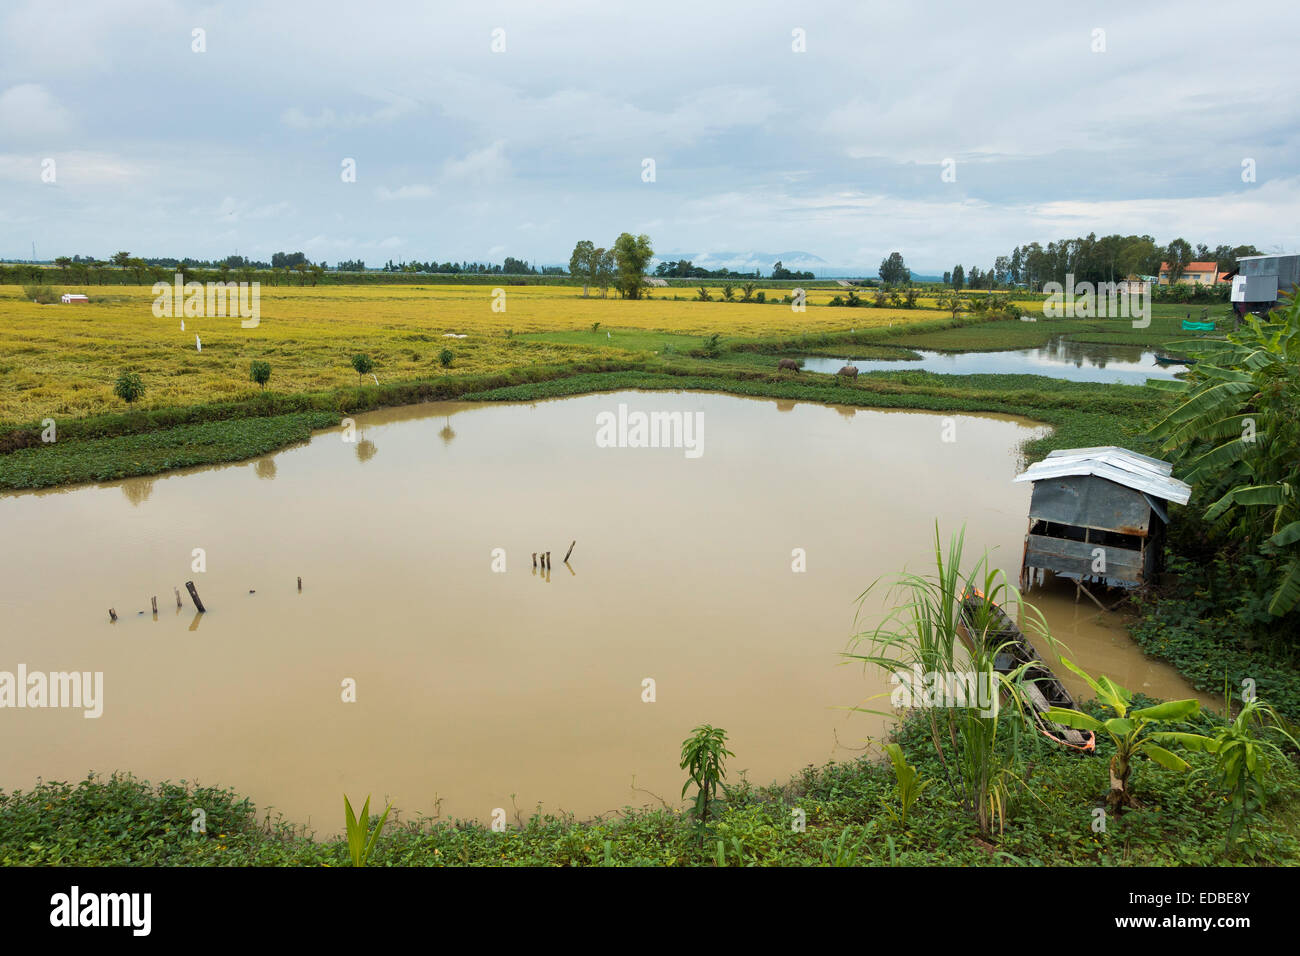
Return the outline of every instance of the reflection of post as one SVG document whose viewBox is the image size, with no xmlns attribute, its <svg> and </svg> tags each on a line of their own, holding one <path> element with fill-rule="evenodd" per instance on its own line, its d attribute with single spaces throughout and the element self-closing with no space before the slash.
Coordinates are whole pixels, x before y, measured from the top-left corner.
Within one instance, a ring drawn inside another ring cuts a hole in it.
<svg viewBox="0 0 1300 956">
<path fill-rule="evenodd" d="M 186 587 L 196 608 L 199 613 L 205 613 L 205 608 L 200 599 L 193 581 L 186 581 Z"/>
<path fill-rule="evenodd" d="M 188 628 L 189 631 L 193 632 L 197 632 L 202 616 L 203 612 L 197 611 Z"/>
</svg>

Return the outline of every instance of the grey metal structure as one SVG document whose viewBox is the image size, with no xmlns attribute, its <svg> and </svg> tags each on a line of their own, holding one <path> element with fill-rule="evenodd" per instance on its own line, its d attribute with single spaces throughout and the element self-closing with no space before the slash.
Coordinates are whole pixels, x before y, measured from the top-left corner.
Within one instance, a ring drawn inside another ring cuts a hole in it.
<svg viewBox="0 0 1300 956">
<path fill-rule="evenodd" d="M 1238 313 L 1252 312 L 1263 313 L 1275 307 L 1280 295 L 1300 283 L 1300 254 L 1264 255 L 1239 258 L 1236 274 L 1233 278 L 1230 299 Z"/>
<path fill-rule="evenodd" d="M 1191 487 L 1173 477 L 1171 464 L 1114 446 L 1054 451 L 1014 480 L 1034 482 L 1021 574 L 1022 591 L 1049 572 L 1075 580 L 1081 592 L 1086 581 L 1127 588 L 1143 586 L 1161 569 L 1168 502 L 1184 504 L 1190 499 Z"/>
</svg>

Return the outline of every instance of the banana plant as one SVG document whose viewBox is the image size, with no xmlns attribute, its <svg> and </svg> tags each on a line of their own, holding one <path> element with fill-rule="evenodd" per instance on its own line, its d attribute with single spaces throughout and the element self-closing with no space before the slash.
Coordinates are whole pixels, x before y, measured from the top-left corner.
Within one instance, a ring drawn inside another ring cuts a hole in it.
<svg viewBox="0 0 1300 956">
<path fill-rule="evenodd" d="M 1191 766 L 1184 759 L 1159 744 L 1166 743 L 1177 744 L 1192 749 L 1205 749 L 1212 739 L 1198 734 L 1153 730 L 1153 726 L 1182 722 L 1199 711 L 1199 702 L 1194 699 L 1170 701 L 1134 710 L 1130 709 L 1131 693 L 1104 675 L 1095 679 L 1063 656 L 1061 662 L 1091 687 L 1099 702 L 1114 712 L 1115 716 L 1103 721 L 1077 710 L 1053 707 L 1045 715 L 1046 719 L 1063 725 L 1109 737 L 1116 748 L 1109 769 L 1110 787 L 1106 800 L 1107 811 L 1116 819 L 1125 808 L 1135 806 L 1136 802 L 1128 784 L 1133 761 L 1142 756 L 1167 769 L 1183 772 Z"/>
<path fill-rule="evenodd" d="M 1215 770 L 1218 786 L 1227 796 L 1231 814 L 1228 833 L 1229 843 L 1248 826 L 1252 814 L 1263 807 L 1266 793 L 1266 778 L 1273 763 L 1285 761 L 1286 755 L 1280 746 L 1266 734 L 1275 733 L 1299 750 L 1300 744 L 1290 731 L 1296 730 L 1274 708 L 1255 697 L 1244 702 L 1233 721 L 1217 729 L 1210 738 L 1184 734 L 1175 734 L 1187 749 L 1204 751 L 1216 755 Z M 1232 713 L 1232 693 L 1225 681 L 1225 713 Z"/>
<path fill-rule="evenodd" d="M 1155 387 L 1182 393 L 1182 402 L 1147 433 L 1174 456 L 1181 475 L 1215 497 L 1206 508 L 1205 518 L 1219 532 L 1278 559 L 1278 570 L 1269 605 L 1269 613 L 1280 617 L 1300 606 L 1300 458 L 1300 428 L 1296 428 L 1300 398 L 1300 296 L 1293 291 L 1284 305 L 1262 320 L 1249 314 L 1241 329 L 1220 340 L 1200 340 L 1190 351 L 1197 357 L 1189 382 L 1159 382 Z"/>
<path fill-rule="evenodd" d="M 346 829 L 349 850 L 353 867 L 366 867 L 392 805 L 387 805 L 373 832 L 368 835 L 370 799 L 368 795 L 359 817 L 354 812 L 349 800 L 345 794 Z"/>
</svg>

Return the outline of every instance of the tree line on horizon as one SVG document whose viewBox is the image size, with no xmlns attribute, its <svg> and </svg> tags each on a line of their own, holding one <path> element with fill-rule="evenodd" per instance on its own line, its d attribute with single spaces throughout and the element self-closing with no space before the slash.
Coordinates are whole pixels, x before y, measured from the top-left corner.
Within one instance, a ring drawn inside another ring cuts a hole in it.
<svg viewBox="0 0 1300 956">
<path fill-rule="evenodd" d="M 1158 276 L 1163 263 L 1168 263 L 1171 283 L 1181 277 L 1192 262 L 1214 261 L 1220 271 L 1232 271 L 1241 257 L 1262 254 L 1254 245 L 1222 245 L 1211 248 L 1203 242 L 1193 246 L 1180 236 L 1162 247 L 1149 235 L 1111 235 L 1100 237 L 1091 232 L 1088 236 L 1049 242 L 1045 248 L 1037 242 L 1015 247 L 1009 255 L 998 257 L 986 271 L 974 265 L 968 269 L 959 264 L 944 274 L 943 283 L 956 289 L 991 289 L 1023 286 L 1031 291 L 1040 291 L 1047 282 L 1065 283 L 1067 275 L 1073 275 L 1076 282 L 1115 282 L 1131 276 Z"/>
<path fill-rule="evenodd" d="M 299 284 L 317 284 L 326 273 L 364 272 L 455 275 L 570 276 L 588 288 L 616 289 L 621 297 L 638 299 L 653 252 L 648 237 L 623 233 L 608 250 L 585 239 L 576 245 L 567 272 L 563 266 L 534 267 L 526 261 L 508 256 L 501 265 L 481 262 L 389 261 L 373 271 L 361 259 L 341 260 L 332 269 L 327 262 L 312 263 L 303 252 L 276 252 L 268 262 L 235 255 L 213 260 L 165 257 L 138 257 L 122 250 L 103 260 L 90 256 L 58 256 L 52 263 L 69 280 L 104 284 L 111 268 L 132 275 L 138 283 L 162 279 L 164 271 L 186 275 L 200 269 L 213 272 L 223 281 L 252 279 L 255 273 L 268 273 L 272 282 L 297 278 Z M 1009 255 L 998 256 L 988 269 L 958 264 L 943 274 L 942 284 L 956 291 L 1021 288 L 1039 292 L 1047 282 L 1065 283 L 1068 274 L 1078 282 L 1115 282 L 1132 275 L 1159 275 L 1162 263 L 1168 263 L 1175 283 L 1193 261 L 1214 261 L 1221 272 L 1233 269 L 1242 256 L 1262 254 L 1254 245 L 1192 245 L 1180 236 L 1162 247 L 1150 235 L 1111 235 L 1099 237 L 1094 232 L 1084 237 L 1016 246 Z M 659 262 L 652 275 L 666 279 L 762 280 L 761 271 L 741 272 L 724 268 L 711 270 L 683 259 Z M 906 286 L 915 281 L 900 252 L 894 251 L 881 262 L 877 275 L 884 286 Z M 14 276 L 40 281 L 46 277 L 44 267 L 35 263 L 0 266 L 0 277 Z M 769 278 L 776 281 L 815 281 L 814 272 L 787 269 L 777 260 Z"/>
</svg>

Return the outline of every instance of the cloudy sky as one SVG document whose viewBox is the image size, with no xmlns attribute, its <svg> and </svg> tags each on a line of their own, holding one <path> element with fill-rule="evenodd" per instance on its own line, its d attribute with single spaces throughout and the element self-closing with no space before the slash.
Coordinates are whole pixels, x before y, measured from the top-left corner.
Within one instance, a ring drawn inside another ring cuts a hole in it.
<svg viewBox="0 0 1300 956">
<path fill-rule="evenodd" d="M 412 259 L 565 262 L 579 238 L 607 245 L 621 231 L 649 233 L 659 253 L 770 267 L 769 254 L 804 251 L 825 271 L 871 273 L 896 248 L 918 272 L 940 273 L 958 261 L 983 267 L 1018 243 L 1114 231 L 1290 251 L 1300 249 L 1300 10 L 1293 0 L 1238 6 L 1189 2 L 780 3 L 436 2 L 187 3 L 164 0 L 6 0 L 0 10 L 0 259 L 70 254 L 220 257 L 302 250 L 314 261 Z M 1255 182 L 1242 181 L 1245 160 L 1254 160 Z M 355 183 L 342 176 L 347 159 L 355 160 Z M 644 160 L 654 160 L 653 182 L 643 179 Z"/>
</svg>

